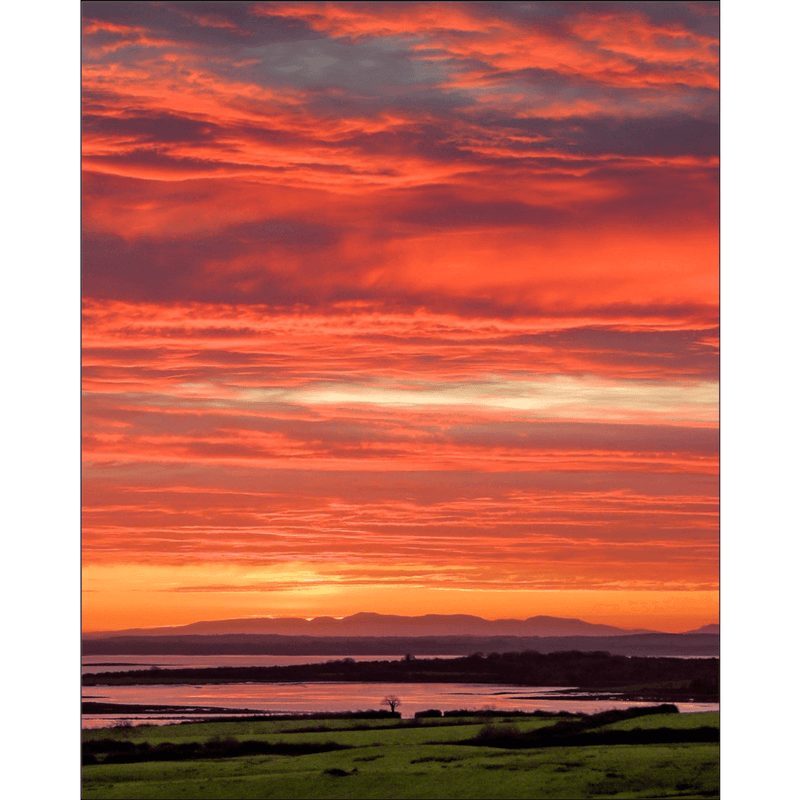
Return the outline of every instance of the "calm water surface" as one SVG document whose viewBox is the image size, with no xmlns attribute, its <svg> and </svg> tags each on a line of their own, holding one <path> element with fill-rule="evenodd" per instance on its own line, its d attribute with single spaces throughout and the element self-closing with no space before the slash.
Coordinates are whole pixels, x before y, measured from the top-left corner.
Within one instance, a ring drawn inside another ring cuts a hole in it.
<svg viewBox="0 0 800 800">
<path fill-rule="evenodd" d="M 545 697 L 568 687 L 525 687 L 502 685 L 447 683 L 299 683 L 275 684 L 247 683 L 216 685 L 91 686 L 83 688 L 83 699 L 110 703 L 177 705 L 186 707 L 187 715 L 179 719 L 196 719 L 208 716 L 198 712 L 198 707 L 221 707 L 229 709 L 250 709 L 274 714 L 364 710 L 381 708 L 381 699 L 388 694 L 396 694 L 403 700 L 399 709 L 405 717 L 413 717 L 415 712 L 431 708 L 445 710 L 494 708 L 501 710 L 581 711 L 591 713 L 612 708 L 626 708 L 653 704 L 615 700 L 611 694 L 605 700 L 579 700 L 569 697 L 550 699 Z M 176 716 L 113 714 L 109 715 L 84 715 L 82 724 L 84 728 L 107 727 L 126 719 L 135 724 L 168 724 L 179 720 Z M 678 703 L 681 712 L 719 710 L 719 704 Z"/>
<path fill-rule="evenodd" d="M 132 655 L 95 655 L 82 657 L 82 674 L 102 672 L 114 672 L 148 670 L 154 667 L 165 668 L 207 668 L 235 666 L 239 667 L 256 666 L 266 667 L 327 662 L 351 658 L 355 661 L 396 661 L 404 659 L 404 655 L 388 656 L 362 655 L 358 656 L 314 655 Z M 423 658 L 456 658 L 461 656 L 445 655 L 427 655 Z"/>
</svg>

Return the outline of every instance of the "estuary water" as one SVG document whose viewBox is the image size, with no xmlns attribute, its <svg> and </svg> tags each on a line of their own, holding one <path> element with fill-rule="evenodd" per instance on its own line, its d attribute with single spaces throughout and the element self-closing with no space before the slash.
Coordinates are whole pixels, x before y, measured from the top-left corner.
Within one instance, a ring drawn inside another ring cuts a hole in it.
<svg viewBox="0 0 800 800">
<path fill-rule="evenodd" d="M 186 710 L 171 715 L 144 713 L 85 714 L 82 723 L 84 728 L 110 727 L 124 721 L 133 724 L 170 724 L 181 721 L 205 719 L 209 717 L 203 708 L 218 707 L 245 714 L 246 710 L 274 714 L 352 711 L 382 708 L 381 701 L 388 693 L 401 697 L 400 711 L 406 719 L 423 710 L 435 707 L 443 711 L 461 709 L 478 710 L 488 708 L 507 710 L 579 711 L 592 713 L 613 708 L 626 708 L 653 704 L 618 700 L 612 693 L 600 699 L 580 699 L 574 695 L 557 696 L 568 687 L 526 687 L 503 685 L 448 683 L 358 683 L 348 682 L 308 683 L 288 682 L 276 684 L 253 683 L 103 686 L 89 686 L 82 689 L 82 700 L 108 703 L 181 706 Z M 677 703 L 680 712 L 719 711 L 719 704 L 697 703 Z M 94 663 L 93 671 L 107 669 Z M 310 659 L 304 655 L 299 663 L 308 663 Z M 265 656 L 270 659 L 295 657 Z M 142 657 L 131 657 L 130 661 L 140 661 Z M 331 657 L 320 657 L 321 662 Z"/>
<path fill-rule="evenodd" d="M 328 662 L 349 658 L 355 661 L 398 661 L 403 659 L 404 655 L 386 656 L 367 655 L 347 656 L 325 655 L 149 655 L 96 655 L 82 657 L 82 674 L 104 672 L 113 672 L 150 670 L 155 667 L 176 669 L 191 668 L 240 667 L 256 666 L 260 667 L 279 666 Z M 446 659 L 461 657 L 452 655 L 426 655 L 425 658 L 439 658 Z"/>
<path fill-rule="evenodd" d="M 579 699 L 580 695 L 557 696 L 570 687 L 524 687 L 509 685 L 446 683 L 364 683 L 344 682 L 310 683 L 286 682 L 278 683 L 191 684 L 106 686 L 82 687 L 82 700 L 87 701 L 136 705 L 160 705 L 179 706 L 186 710 L 172 715 L 149 713 L 124 713 L 84 714 L 82 720 L 83 728 L 111 727 L 124 721 L 133 724 L 164 724 L 209 718 L 207 707 L 230 709 L 232 716 L 253 711 L 269 714 L 293 714 L 381 709 L 381 701 L 388 693 L 401 697 L 400 713 L 407 718 L 422 710 L 437 708 L 443 711 L 462 709 L 477 710 L 491 708 L 499 710 L 596 712 L 613 708 L 626 708 L 653 704 L 618 700 L 612 693 L 600 699 Z M 82 673 L 144 671 L 160 668 L 204 668 L 228 666 L 276 666 L 324 662 L 349 658 L 359 661 L 397 661 L 405 656 L 217 655 L 100 655 L 82 657 Z M 697 703 L 677 703 L 680 712 L 719 711 L 719 704 Z M 424 658 L 456 658 L 451 655 L 431 656 Z"/>
</svg>

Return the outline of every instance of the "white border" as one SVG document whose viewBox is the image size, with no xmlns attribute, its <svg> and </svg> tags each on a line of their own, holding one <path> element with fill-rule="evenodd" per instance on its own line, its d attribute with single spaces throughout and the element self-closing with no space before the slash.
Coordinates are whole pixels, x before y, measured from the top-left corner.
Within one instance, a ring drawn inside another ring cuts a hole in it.
<svg viewBox="0 0 800 800">
<path fill-rule="evenodd" d="M 11 4 L 3 10 L 6 39 L 1 53 L 4 79 L 3 260 L 3 448 L 4 642 L 4 711 L 12 753 L 6 758 L 8 797 L 80 797 L 80 296 L 79 263 L 80 211 L 80 4 L 49 1 L 30 4 Z"/>
</svg>

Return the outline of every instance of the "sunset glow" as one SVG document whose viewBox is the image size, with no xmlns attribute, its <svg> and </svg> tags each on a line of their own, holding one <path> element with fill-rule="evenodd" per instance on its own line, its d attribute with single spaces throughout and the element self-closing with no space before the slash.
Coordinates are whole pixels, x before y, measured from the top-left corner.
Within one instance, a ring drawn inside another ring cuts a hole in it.
<svg viewBox="0 0 800 800">
<path fill-rule="evenodd" d="M 491 619 L 549 615 L 678 632 L 719 621 L 719 278 L 718 3 L 245 2 L 119 3 L 83 3 L 82 483 L 83 628 L 95 631 L 251 616 L 468 613 Z"/>
</svg>

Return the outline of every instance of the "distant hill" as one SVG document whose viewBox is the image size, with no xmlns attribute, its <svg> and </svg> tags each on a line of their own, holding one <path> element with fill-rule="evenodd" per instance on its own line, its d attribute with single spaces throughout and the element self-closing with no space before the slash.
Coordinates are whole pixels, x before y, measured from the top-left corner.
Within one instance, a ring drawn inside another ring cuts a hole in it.
<svg viewBox="0 0 800 800">
<path fill-rule="evenodd" d="M 720 634 L 720 624 L 708 624 L 699 628 L 684 632 L 687 634 Z"/>
<path fill-rule="evenodd" d="M 440 615 L 406 616 L 371 613 L 358 613 L 344 618 L 320 617 L 309 620 L 301 618 L 250 618 L 199 622 L 182 626 L 132 629 L 84 634 L 84 639 L 90 639 L 121 636 L 151 636 L 222 635 L 234 634 L 321 637 L 412 637 L 449 636 L 491 637 L 496 636 L 529 637 L 603 637 L 656 632 L 643 629 L 625 629 L 613 626 L 585 622 L 581 620 L 544 616 L 537 616 L 522 620 L 513 619 L 487 620 L 473 615 Z"/>
<path fill-rule="evenodd" d="M 534 651 L 545 653 L 564 651 L 603 651 L 624 656 L 719 656 L 719 636 L 712 634 L 679 634 L 652 633 L 618 636 L 530 637 L 500 636 L 441 636 L 327 637 L 250 634 L 169 635 L 153 636 L 123 635 L 83 639 L 83 656 L 109 655 L 328 655 L 332 657 L 406 655 L 470 655 L 478 652 L 491 653 Z"/>
</svg>

